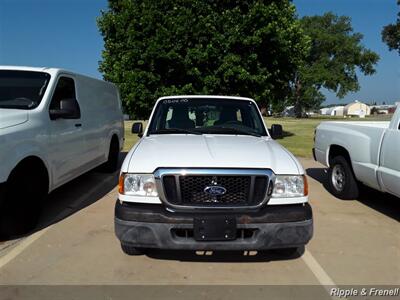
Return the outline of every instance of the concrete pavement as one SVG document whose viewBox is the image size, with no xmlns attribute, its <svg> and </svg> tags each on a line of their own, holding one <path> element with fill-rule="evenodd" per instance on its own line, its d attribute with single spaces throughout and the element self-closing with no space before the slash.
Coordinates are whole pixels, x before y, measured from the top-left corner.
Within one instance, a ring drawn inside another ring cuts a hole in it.
<svg viewBox="0 0 400 300">
<path fill-rule="evenodd" d="M 46 204 L 46 211 L 35 236 L 22 239 L 9 247 L 0 251 L 0 285 L 28 284 L 53 285 L 73 284 L 78 285 L 142 284 L 149 285 L 181 284 L 216 285 L 355 285 L 400 285 L 400 199 L 369 190 L 364 191 L 359 200 L 345 201 L 334 198 L 325 190 L 326 178 L 323 166 L 311 160 L 300 159 L 307 172 L 310 186 L 310 202 L 313 208 L 315 224 L 313 238 L 302 254 L 295 257 L 284 257 L 276 253 L 214 253 L 210 255 L 199 255 L 189 252 L 177 252 L 155 251 L 146 256 L 130 257 L 123 254 L 113 231 L 113 210 L 116 198 L 117 175 L 109 175 L 92 172 L 77 179 L 51 194 Z"/>
</svg>

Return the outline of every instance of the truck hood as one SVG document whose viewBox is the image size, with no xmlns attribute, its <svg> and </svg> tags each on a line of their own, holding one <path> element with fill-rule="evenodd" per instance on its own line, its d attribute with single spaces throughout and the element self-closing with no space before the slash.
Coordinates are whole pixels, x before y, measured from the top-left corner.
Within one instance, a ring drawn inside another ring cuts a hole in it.
<svg viewBox="0 0 400 300">
<path fill-rule="evenodd" d="M 279 144 L 270 138 L 259 138 L 251 136 L 217 135 L 196 135 L 170 134 L 168 135 L 153 135 L 149 137 L 144 137 L 129 153 L 122 168 L 122 172 L 143 173 L 153 173 L 158 167 L 177 167 L 188 168 L 192 167 L 215 168 L 266 168 L 270 169 L 277 174 L 301 174 L 305 173 L 295 157 Z"/>
<path fill-rule="evenodd" d="M 24 110 L 14 109 L 1 109 L 0 107 L 0 129 L 1 129 L 17 125 L 25 122 L 28 121 L 28 112 Z"/>
</svg>

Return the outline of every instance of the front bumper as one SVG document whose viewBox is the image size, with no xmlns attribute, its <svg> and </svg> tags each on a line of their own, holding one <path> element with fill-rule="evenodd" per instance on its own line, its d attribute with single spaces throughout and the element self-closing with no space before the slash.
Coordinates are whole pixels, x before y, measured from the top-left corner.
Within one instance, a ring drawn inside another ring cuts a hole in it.
<svg viewBox="0 0 400 300">
<path fill-rule="evenodd" d="M 115 232 L 121 243 L 140 248 L 151 248 L 185 250 L 260 250 L 297 247 L 307 244 L 313 234 L 312 210 L 308 203 L 303 204 L 274 206 L 267 206 L 256 212 L 249 213 L 227 212 L 209 213 L 169 212 L 162 205 L 148 204 L 130 204 L 117 202 L 115 208 Z M 231 241 L 196 241 L 193 237 L 193 219 L 200 216 L 217 215 L 222 215 L 236 218 L 238 233 L 238 238 Z"/>
</svg>

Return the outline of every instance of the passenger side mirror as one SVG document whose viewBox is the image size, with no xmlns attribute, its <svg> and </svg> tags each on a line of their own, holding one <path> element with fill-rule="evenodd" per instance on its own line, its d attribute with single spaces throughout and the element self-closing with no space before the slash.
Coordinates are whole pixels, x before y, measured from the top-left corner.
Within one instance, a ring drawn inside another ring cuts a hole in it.
<svg viewBox="0 0 400 300">
<path fill-rule="evenodd" d="M 270 132 L 272 138 L 275 139 L 279 139 L 283 137 L 283 129 L 282 125 L 277 124 L 273 124 L 271 127 Z"/>
<path fill-rule="evenodd" d="M 80 117 L 80 110 L 79 105 L 76 99 L 72 98 L 67 98 L 69 99 L 64 99 L 60 101 L 60 108 L 54 109 L 50 109 L 49 114 L 50 114 L 50 118 L 51 120 L 55 120 L 60 118 L 65 119 L 79 119 Z"/>
<path fill-rule="evenodd" d="M 136 134 L 140 137 L 144 136 L 143 135 L 143 124 L 140 122 L 135 122 L 134 124 L 133 122 L 132 129 L 132 133 Z"/>
</svg>

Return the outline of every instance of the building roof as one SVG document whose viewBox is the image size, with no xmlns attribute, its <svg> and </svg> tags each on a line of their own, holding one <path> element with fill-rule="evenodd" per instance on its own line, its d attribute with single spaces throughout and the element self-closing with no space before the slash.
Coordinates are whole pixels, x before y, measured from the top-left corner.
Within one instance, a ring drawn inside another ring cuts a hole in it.
<svg viewBox="0 0 400 300">
<path fill-rule="evenodd" d="M 359 101 L 355 101 L 355 102 L 348 103 L 344 108 L 345 109 L 353 105 L 364 105 L 368 106 L 368 105 L 364 103 Z"/>
</svg>

